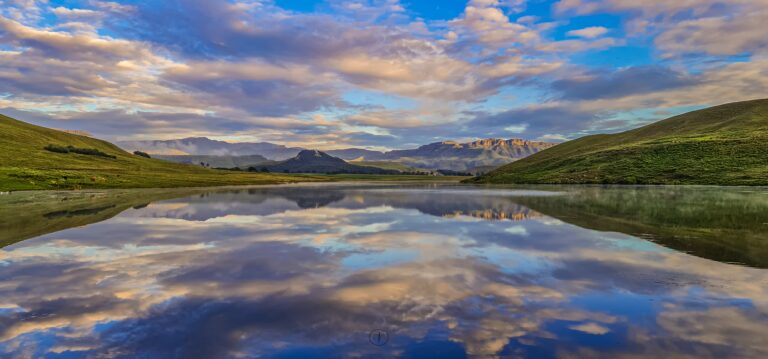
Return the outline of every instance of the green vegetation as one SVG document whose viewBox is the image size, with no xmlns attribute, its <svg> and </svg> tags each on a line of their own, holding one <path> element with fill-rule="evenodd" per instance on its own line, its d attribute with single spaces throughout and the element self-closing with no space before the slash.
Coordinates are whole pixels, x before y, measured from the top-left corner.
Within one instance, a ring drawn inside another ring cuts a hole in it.
<svg viewBox="0 0 768 359">
<path fill-rule="evenodd" d="M 768 99 L 727 104 L 683 114 L 636 129 L 617 134 L 588 136 L 561 144 L 502 167 L 487 174 L 467 181 L 478 183 L 529 183 L 574 184 L 604 183 L 621 184 L 768 185 Z"/>
<path fill-rule="evenodd" d="M 78 148 L 71 146 L 59 146 L 50 144 L 44 147 L 44 149 L 51 152 L 60 153 L 69 153 L 80 154 L 84 155 L 97 156 L 109 158 L 116 159 L 116 156 L 105 153 L 97 149 L 87 148 Z"/>
<path fill-rule="evenodd" d="M 327 181 L 328 177 L 222 171 L 152 159 L 130 154 L 110 143 L 93 138 L 66 133 L 29 124 L 0 115 L 0 192 L 14 190 L 78 189 L 91 188 L 147 188 L 269 184 L 305 181 Z"/>
<path fill-rule="evenodd" d="M 620 186 L 556 187 L 546 186 L 544 190 L 565 190 L 568 194 L 556 196 L 528 196 L 513 198 L 514 202 L 546 215 L 580 227 L 606 232 L 619 232 L 652 241 L 666 247 L 701 257 L 722 262 L 738 263 L 756 267 L 768 268 L 768 205 L 768 194 L 761 190 L 751 191 L 747 188 L 687 187 L 636 187 Z"/>
<path fill-rule="evenodd" d="M 140 151 L 134 151 L 133 154 L 139 156 L 147 158 L 151 158 L 151 156 L 147 153 Z"/>
</svg>

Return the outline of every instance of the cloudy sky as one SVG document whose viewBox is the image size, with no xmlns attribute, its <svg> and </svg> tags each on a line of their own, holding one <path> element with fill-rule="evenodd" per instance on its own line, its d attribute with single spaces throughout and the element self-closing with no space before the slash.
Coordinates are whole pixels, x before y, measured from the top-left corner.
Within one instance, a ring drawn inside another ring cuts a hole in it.
<svg viewBox="0 0 768 359">
<path fill-rule="evenodd" d="M 161 139 L 202 136 L 231 141 L 266 141 L 326 149 L 343 147 L 400 148 L 448 139 L 461 140 L 495 137 L 560 141 L 594 133 L 619 131 L 694 109 L 727 102 L 768 97 L 768 0 L 558 0 L 422 0 L 130 0 L 112 2 L 96 0 L 0 0 L 0 113 L 45 126 L 86 131 L 110 140 Z"/>
</svg>

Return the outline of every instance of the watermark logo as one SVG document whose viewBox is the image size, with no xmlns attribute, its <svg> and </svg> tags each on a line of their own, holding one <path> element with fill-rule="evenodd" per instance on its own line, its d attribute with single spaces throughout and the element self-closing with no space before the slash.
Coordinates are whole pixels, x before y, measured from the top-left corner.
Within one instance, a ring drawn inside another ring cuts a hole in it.
<svg viewBox="0 0 768 359">
<path fill-rule="evenodd" d="M 389 336 L 387 332 L 383 330 L 379 329 L 374 329 L 376 330 L 371 331 L 369 335 L 369 339 L 370 343 L 376 346 L 383 346 L 388 343 L 389 337 Z"/>
</svg>

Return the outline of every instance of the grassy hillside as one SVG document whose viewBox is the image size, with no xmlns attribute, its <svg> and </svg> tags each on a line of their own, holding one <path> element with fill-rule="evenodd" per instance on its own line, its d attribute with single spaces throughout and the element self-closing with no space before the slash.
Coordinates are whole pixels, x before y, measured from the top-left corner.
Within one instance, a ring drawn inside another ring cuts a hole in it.
<svg viewBox="0 0 768 359">
<path fill-rule="evenodd" d="M 768 99 L 762 99 L 728 104 L 683 114 L 636 129 L 617 134 L 588 136 L 561 144 L 505 166 L 469 181 L 480 183 L 605 183 L 630 184 L 696 184 L 719 185 L 768 185 L 768 104 Z"/>
<path fill-rule="evenodd" d="M 208 169 L 138 156 L 126 152 L 111 143 L 88 137 L 75 135 L 33 125 L 0 115 L 0 191 L 21 190 L 104 188 L 149 188 L 263 184 L 321 180 L 327 179 L 319 176 L 305 176 L 252 173 L 241 173 Z M 105 156 L 73 153 L 58 153 L 43 149 L 50 145 L 64 147 L 71 146 L 78 149 L 96 150 Z"/>
</svg>

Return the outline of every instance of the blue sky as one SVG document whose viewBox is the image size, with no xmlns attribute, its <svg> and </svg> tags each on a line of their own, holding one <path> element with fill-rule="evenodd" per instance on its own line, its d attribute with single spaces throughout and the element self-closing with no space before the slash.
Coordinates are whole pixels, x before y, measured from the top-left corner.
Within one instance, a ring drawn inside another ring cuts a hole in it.
<svg viewBox="0 0 768 359">
<path fill-rule="evenodd" d="M 3 0 L 0 13 L 0 113 L 49 127 L 84 130 L 110 140 L 161 139 L 201 136 L 234 141 L 265 141 L 325 149 L 346 147 L 401 148 L 444 140 L 467 140 L 491 137 L 562 141 L 590 134 L 625 130 L 688 110 L 727 102 L 768 97 L 768 39 L 762 29 L 768 15 L 766 0 L 703 0 L 694 2 L 599 0 L 526 1 L 522 0 L 419 1 L 415 0 L 141 0 L 125 1 L 77 0 Z"/>
</svg>

